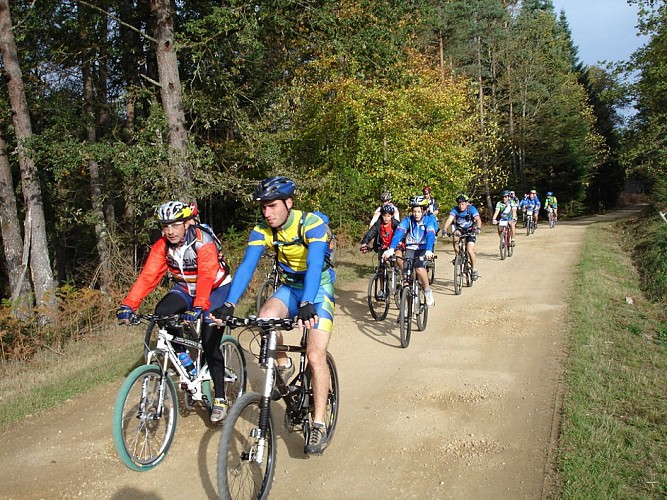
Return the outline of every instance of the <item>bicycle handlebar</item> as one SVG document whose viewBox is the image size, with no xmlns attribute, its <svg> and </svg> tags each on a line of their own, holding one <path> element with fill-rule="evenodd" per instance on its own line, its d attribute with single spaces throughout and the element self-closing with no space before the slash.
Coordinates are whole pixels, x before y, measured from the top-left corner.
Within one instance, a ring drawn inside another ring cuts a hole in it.
<svg viewBox="0 0 667 500">
<path fill-rule="evenodd" d="M 286 330 L 291 330 L 297 327 L 297 320 L 289 318 L 259 318 L 253 315 L 244 318 L 231 316 L 224 320 L 223 319 L 223 324 L 231 328 L 235 328 L 247 326 L 252 326 L 270 328 L 277 327 Z"/>
</svg>

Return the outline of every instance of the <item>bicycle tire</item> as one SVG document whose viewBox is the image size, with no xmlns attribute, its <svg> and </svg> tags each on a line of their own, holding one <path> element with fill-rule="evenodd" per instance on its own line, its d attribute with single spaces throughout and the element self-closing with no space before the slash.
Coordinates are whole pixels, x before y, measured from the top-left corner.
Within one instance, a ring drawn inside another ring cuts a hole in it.
<svg viewBox="0 0 667 500">
<path fill-rule="evenodd" d="M 455 256 L 454 267 L 454 290 L 456 295 L 460 295 L 462 292 L 463 283 L 462 266 L 462 260 L 461 251 Z"/>
<path fill-rule="evenodd" d="M 256 434 L 260 419 L 261 395 L 254 392 L 247 392 L 233 405 L 223 424 L 218 450 L 217 463 L 217 482 L 220 498 L 233 500 L 248 499 L 267 499 L 276 467 L 276 440 L 272 415 L 267 420 L 266 441 L 260 463 L 254 460 L 258 451 L 258 438 Z"/>
<path fill-rule="evenodd" d="M 532 218 L 531 218 L 527 220 L 526 228 L 526 232 L 527 236 L 530 236 L 531 232 L 531 228 Z"/>
<path fill-rule="evenodd" d="M 258 293 L 256 301 L 256 310 L 258 314 L 264 302 L 275 293 L 276 289 L 275 281 L 273 277 L 268 277 L 263 283 Z"/>
<path fill-rule="evenodd" d="M 401 301 L 399 311 L 399 323 L 401 339 L 401 347 L 406 348 L 409 346 L 411 334 L 412 312 L 412 295 L 410 287 L 406 286 L 402 288 Z"/>
<path fill-rule="evenodd" d="M 393 287 L 392 293 L 394 297 L 394 301 L 397 309 L 400 308 L 400 303 L 402 287 L 402 275 L 400 271 L 396 267 L 392 266 L 393 270 L 392 269 L 393 277 L 392 279 Z"/>
<path fill-rule="evenodd" d="M 325 421 L 327 432 L 326 444 L 323 449 L 329 446 L 333 437 L 335 431 L 338 418 L 340 393 L 339 395 L 339 383 L 336 365 L 333 356 L 327 351 L 326 359 L 329 375 L 329 389 L 327 399 L 325 415 Z M 311 425 L 314 420 L 314 398 L 311 385 L 312 377 L 310 367 L 306 368 L 306 384 L 308 391 L 308 399 L 309 403 L 308 414 L 308 418 Z M 304 425 L 304 439 L 307 444 L 310 436 L 309 428 Z"/>
<path fill-rule="evenodd" d="M 428 320 L 428 313 L 429 309 L 426 303 L 425 293 L 423 287 L 419 283 L 417 294 L 415 311 L 416 309 L 416 321 L 417 327 L 419 331 L 424 331 L 426 328 Z"/>
<path fill-rule="evenodd" d="M 536 223 L 534 219 L 531 221 L 531 225 L 530 230 L 531 234 L 534 234 L 536 227 Z"/>
<path fill-rule="evenodd" d="M 466 285 L 468 287 L 472 287 L 473 282 L 472 277 L 472 268 L 469 257 L 468 256 L 466 252 L 466 255 L 464 259 L 464 270 Z"/>
<path fill-rule="evenodd" d="M 428 261 L 428 270 L 427 268 L 428 274 L 428 279 L 429 285 L 433 284 L 435 277 L 435 273 L 436 261 L 434 260 L 430 260 L 432 261 Z"/>
<path fill-rule="evenodd" d="M 549 226 L 552 230 L 555 226 L 555 218 L 553 215 L 553 213 L 550 213 L 549 216 Z"/>
<path fill-rule="evenodd" d="M 506 238 L 507 254 L 510 258 L 513 254 L 514 247 L 512 245 L 511 234 L 512 233 L 508 231 Z"/>
<path fill-rule="evenodd" d="M 506 234 L 502 233 L 501 234 L 499 245 L 500 258 L 501 260 L 505 260 L 507 255 L 507 252 L 505 240 L 505 235 Z"/>
<path fill-rule="evenodd" d="M 237 339 L 230 335 L 224 335 L 221 340 L 219 347 L 225 360 L 225 396 L 230 406 L 234 404 L 246 391 L 247 387 L 247 368 L 244 354 Z"/>
<path fill-rule="evenodd" d="M 156 365 L 141 365 L 127 376 L 118 393 L 114 406 L 112 421 L 112 431 L 113 439 L 118 456 L 127 467 L 136 471 L 146 471 L 154 468 L 164 459 L 170 448 L 175 434 L 178 418 L 178 398 L 175 386 L 171 378 L 166 377 L 163 412 L 159 418 L 155 418 L 155 412 L 160 398 L 159 389 L 162 376 L 161 368 Z M 142 387 L 145 383 L 146 389 L 145 396 L 142 397 Z"/>
<path fill-rule="evenodd" d="M 377 270 L 371 277 L 368 287 L 367 300 L 372 317 L 377 321 L 381 321 L 385 319 L 388 313 L 391 298 L 387 292 L 388 287 L 386 282 L 385 286 L 381 286 L 381 276 Z M 384 294 L 384 299 L 380 300 L 376 299 L 377 295 L 381 290 Z"/>
</svg>

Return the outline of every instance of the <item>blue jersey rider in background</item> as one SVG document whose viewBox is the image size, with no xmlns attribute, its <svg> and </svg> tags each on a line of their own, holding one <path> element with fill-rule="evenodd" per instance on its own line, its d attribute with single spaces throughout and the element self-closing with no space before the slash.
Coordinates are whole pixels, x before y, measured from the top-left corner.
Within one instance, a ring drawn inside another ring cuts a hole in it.
<svg viewBox="0 0 667 500">
<path fill-rule="evenodd" d="M 305 213 L 293 207 L 293 197 L 297 186 L 293 181 L 282 175 L 261 180 L 253 195 L 254 200 L 258 200 L 264 220 L 252 229 L 244 257 L 231 283 L 227 300 L 222 307 L 212 311 L 211 316 L 220 326 L 223 319 L 232 315 L 236 305 L 246 289 L 265 249 L 276 250 L 282 284 L 262 306 L 258 314 L 260 318 L 290 318 L 297 317 L 299 326 L 308 328 L 307 353 L 308 364 L 312 372 L 312 382 L 315 410 L 309 439 L 303 451 L 307 454 L 322 454 L 329 443 L 325 419 L 327 397 L 329 390 L 329 375 L 326 359 L 327 347 L 333 327 L 335 274 L 329 262 L 329 243 L 331 235 L 326 221 L 314 213 Z M 287 382 L 294 372 L 293 362 L 285 353 L 277 353 L 276 357 L 279 371 Z M 277 341 L 282 344 L 282 334 Z"/>
<path fill-rule="evenodd" d="M 536 192 L 534 189 L 529 192 L 529 195 L 525 205 L 527 212 L 532 212 L 533 216 L 534 216 L 535 228 L 537 228 L 538 217 L 540 208 L 541 208 L 541 204 Z"/>
<path fill-rule="evenodd" d="M 475 249 L 476 237 L 479 233 L 482 224 L 478 210 L 470 203 L 467 195 L 461 194 L 456 199 L 457 205 L 452 208 L 444 224 L 445 232 L 452 225 L 453 244 L 455 253 L 458 253 L 458 243 L 460 238 L 466 238 L 466 248 L 469 255 L 472 268 L 472 279 L 477 281 L 478 275 L 476 267 L 476 256 Z"/>
<path fill-rule="evenodd" d="M 410 201 L 411 215 L 404 218 L 396 229 L 389 247 L 383 254 L 383 259 L 388 260 L 394 253 L 399 244 L 403 241 L 405 245 L 404 260 L 404 272 L 407 259 L 414 259 L 414 267 L 417 276 L 424 289 L 427 307 L 432 307 L 435 303 L 432 291 L 430 287 L 428 277 L 423 260 L 416 257 L 422 257 L 430 261 L 435 257 L 433 252 L 436 236 L 436 229 L 433 217 L 426 217 L 425 212 L 429 202 L 422 196 L 414 196 Z"/>
<path fill-rule="evenodd" d="M 554 220 L 557 221 L 558 215 L 558 208 L 557 199 L 553 192 L 550 191 L 546 193 L 546 197 L 544 205 L 544 208 L 547 212 L 550 206 L 553 210 L 554 216 Z"/>
<path fill-rule="evenodd" d="M 422 191 L 424 199 L 427 200 L 428 204 L 426 211 L 425 217 L 428 216 L 433 218 L 435 224 L 436 232 L 436 237 L 439 232 L 439 223 L 437 217 L 439 213 L 439 209 L 438 202 L 432 197 L 431 193 L 432 189 L 428 186 L 425 186 Z"/>
</svg>

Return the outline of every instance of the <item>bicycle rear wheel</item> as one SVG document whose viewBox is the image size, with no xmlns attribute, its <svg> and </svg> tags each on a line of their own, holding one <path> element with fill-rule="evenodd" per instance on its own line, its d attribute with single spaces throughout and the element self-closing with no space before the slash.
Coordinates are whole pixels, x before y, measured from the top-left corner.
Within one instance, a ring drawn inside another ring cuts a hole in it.
<svg viewBox="0 0 667 500">
<path fill-rule="evenodd" d="M 472 268 L 469 256 L 466 253 L 463 266 L 466 284 L 467 287 L 471 287 L 473 283 L 472 276 Z"/>
<path fill-rule="evenodd" d="M 250 391 L 239 398 L 224 421 L 218 451 L 217 464 L 218 492 L 222 499 L 267 499 L 276 466 L 276 441 L 272 416 L 268 417 L 265 440 L 259 440 L 259 427 L 261 400 L 261 395 Z"/>
<path fill-rule="evenodd" d="M 429 309 L 426 304 L 425 293 L 423 287 L 419 283 L 417 295 L 415 299 L 415 303 L 414 308 L 416 312 L 416 319 L 417 327 L 419 331 L 424 331 L 426 328 L 428 320 L 428 315 Z"/>
<path fill-rule="evenodd" d="M 221 340 L 220 349 L 225 360 L 225 374 L 224 378 L 225 384 L 225 396 L 230 406 L 245 393 L 247 386 L 247 374 L 245 357 L 237 339 L 230 335 L 224 335 Z"/>
<path fill-rule="evenodd" d="M 404 286 L 402 290 L 399 311 L 399 323 L 401 339 L 401 345 L 403 348 L 407 348 L 410 342 L 412 322 L 412 295 L 410 287 Z"/>
<path fill-rule="evenodd" d="M 256 305 L 256 310 L 258 314 L 261 308 L 261 307 L 266 300 L 276 291 L 275 282 L 273 277 L 268 277 L 264 282 L 260 288 L 257 296 Z"/>
<path fill-rule="evenodd" d="M 454 263 L 454 290 L 456 295 L 460 295 L 462 291 L 463 285 L 462 260 L 463 258 L 460 251 L 456 257 Z"/>
<path fill-rule="evenodd" d="M 506 244 L 508 257 L 511 257 L 513 254 L 514 247 L 512 246 L 511 233 L 509 229 L 506 236 Z"/>
<path fill-rule="evenodd" d="M 382 276 L 378 270 L 371 277 L 368 287 L 367 301 L 371 314 L 376 321 L 381 321 L 385 319 L 387 315 L 391 298 L 388 292 L 388 283 L 382 283 Z M 384 295 L 381 299 L 376 298 L 380 292 Z"/>
<path fill-rule="evenodd" d="M 137 471 L 146 471 L 155 467 L 164 459 L 170 448 L 175 434 L 178 417 L 178 402 L 176 389 L 170 377 L 165 377 L 163 406 L 159 408 L 162 373 L 160 367 L 153 365 L 143 365 L 132 371 L 121 386 L 114 405 L 112 421 L 112 431 L 115 447 L 122 462 L 131 469 Z"/>
</svg>

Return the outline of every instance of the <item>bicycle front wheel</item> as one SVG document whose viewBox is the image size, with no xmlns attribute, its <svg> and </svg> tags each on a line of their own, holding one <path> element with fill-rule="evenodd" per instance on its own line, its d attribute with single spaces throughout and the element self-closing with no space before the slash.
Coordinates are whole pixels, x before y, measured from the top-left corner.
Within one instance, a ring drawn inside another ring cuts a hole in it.
<svg viewBox="0 0 667 500">
<path fill-rule="evenodd" d="M 250 391 L 239 398 L 224 421 L 218 450 L 217 465 L 217 481 L 220 498 L 233 500 L 248 499 L 267 499 L 276 466 L 276 440 L 272 418 L 269 414 L 264 440 L 259 437 L 259 428 L 261 401 L 261 395 Z"/>
<path fill-rule="evenodd" d="M 382 277 L 379 271 L 373 274 L 369 282 L 367 300 L 371 314 L 376 321 L 381 321 L 385 319 L 387 315 L 391 298 L 387 292 L 388 288 L 387 283 L 382 283 Z M 378 298 L 379 294 L 383 294 L 381 298 Z"/>
<path fill-rule="evenodd" d="M 412 311 L 413 313 L 412 294 L 410 287 L 404 286 L 402 291 L 399 312 L 399 321 L 401 340 L 401 344 L 403 348 L 407 348 L 410 342 L 412 323 Z"/>
<path fill-rule="evenodd" d="M 245 393 L 247 385 L 247 374 L 245 358 L 242 350 L 236 338 L 230 335 L 224 335 L 221 340 L 220 349 L 225 361 L 225 373 L 224 377 L 225 387 L 225 396 L 230 406 Z"/>
<path fill-rule="evenodd" d="M 470 259 L 467 253 L 464 262 L 464 270 L 466 285 L 467 287 L 471 287 L 473 283 L 472 276 L 472 268 Z"/>
<path fill-rule="evenodd" d="M 507 255 L 507 249 L 505 239 L 505 234 L 501 233 L 500 237 L 499 248 L 500 256 L 501 260 L 505 260 Z"/>
<path fill-rule="evenodd" d="M 506 236 L 506 241 L 507 253 L 508 257 L 512 257 L 514 248 L 512 245 L 511 236 L 511 232 L 508 231 L 507 235 Z"/>
<path fill-rule="evenodd" d="M 428 319 L 428 313 L 429 309 L 426 304 L 425 293 L 423 287 L 419 283 L 417 291 L 417 295 L 415 299 L 414 307 L 416 314 L 416 319 L 417 327 L 419 331 L 425 331 Z"/>
<path fill-rule="evenodd" d="M 432 261 L 428 261 L 427 267 L 429 285 L 433 284 L 435 276 L 435 270 L 436 264 L 435 260 L 430 260 Z"/>
<path fill-rule="evenodd" d="M 462 291 L 463 285 L 463 281 L 462 262 L 463 258 L 460 251 L 456 256 L 454 263 L 454 290 L 456 295 L 460 295 Z"/>
<path fill-rule="evenodd" d="M 531 233 L 532 219 L 529 219 L 526 224 L 526 233 L 528 237 Z"/>
<path fill-rule="evenodd" d="M 112 420 L 112 431 L 115 447 L 122 462 L 131 469 L 137 471 L 147 471 L 158 465 L 165 457 L 172 443 L 175 433 L 178 415 L 178 403 L 176 389 L 172 380 L 165 375 L 163 402 L 160 407 L 160 391 L 162 376 L 160 367 L 153 365 L 143 365 L 132 371 L 121 386 L 115 402 Z"/>
<path fill-rule="evenodd" d="M 266 279 L 260 288 L 257 298 L 256 303 L 256 310 L 258 314 L 264 302 L 275 293 L 276 290 L 274 278 L 272 277 Z"/>
</svg>

